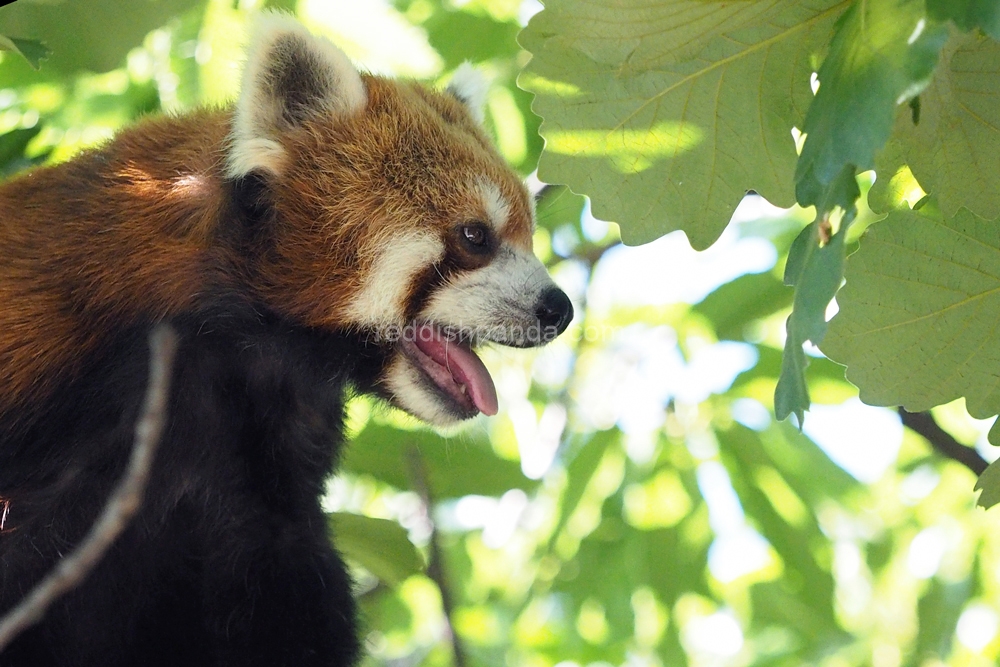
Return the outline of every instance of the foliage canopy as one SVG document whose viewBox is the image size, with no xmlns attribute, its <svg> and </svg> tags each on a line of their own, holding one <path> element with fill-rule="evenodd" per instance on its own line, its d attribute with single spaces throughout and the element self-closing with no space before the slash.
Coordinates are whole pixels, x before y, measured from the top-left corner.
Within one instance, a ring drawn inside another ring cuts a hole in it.
<svg viewBox="0 0 1000 667">
<path fill-rule="evenodd" d="M 595 211 L 621 223 L 625 242 L 639 242 L 682 228 L 697 249 L 717 239 L 745 191 L 754 190 L 776 205 L 786 205 L 790 187 L 799 206 L 815 206 L 816 218 L 791 247 L 784 280 L 797 288 L 774 406 L 779 419 L 795 412 L 800 423 L 810 403 L 802 347 L 808 340 L 848 367 L 848 374 L 868 403 L 922 410 L 965 396 L 972 414 L 984 419 L 1000 412 L 996 391 L 1000 362 L 990 351 L 993 326 L 989 309 L 996 244 L 992 234 L 1000 189 L 1000 57 L 995 4 L 881 0 L 847 3 L 754 2 L 723 4 L 692 2 L 626 2 L 604 9 L 567 0 L 553 0 L 523 33 L 522 42 L 534 55 L 521 82 L 539 97 L 535 109 L 545 118 L 540 131 L 550 141 L 540 164 L 540 177 L 565 183 L 595 199 Z M 855 185 L 856 174 L 874 169 L 879 180 L 870 206 L 889 220 L 862 241 L 862 251 L 848 266 L 847 289 L 839 294 L 840 312 L 827 339 L 826 307 L 842 283 L 847 234 L 861 193 Z M 905 197 L 915 188 L 930 195 L 912 213 Z M 969 272 L 983 271 L 984 284 L 968 286 Z M 704 197 L 684 200 L 695 179 Z M 816 95 L 803 88 L 812 72 Z M 986 218 L 975 226 L 968 213 Z M 793 136 L 803 139 L 796 156 Z"/>
</svg>

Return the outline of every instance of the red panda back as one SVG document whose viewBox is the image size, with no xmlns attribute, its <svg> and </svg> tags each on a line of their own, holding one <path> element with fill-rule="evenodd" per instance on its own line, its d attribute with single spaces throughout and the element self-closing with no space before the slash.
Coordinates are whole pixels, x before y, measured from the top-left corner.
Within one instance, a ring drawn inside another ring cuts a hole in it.
<svg viewBox="0 0 1000 667">
<path fill-rule="evenodd" d="M 213 240 L 225 200 L 222 172 L 223 146 L 230 126 L 224 112 L 203 112 L 184 117 L 149 120 L 127 130 L 103 148 L 89 151 L 66 163 L 37 170 L 0 185 L 0 410 L 42 399 L 56 378 L 69 376 L 104 334 L 143 318 L 166 318 L 192 305 L 214 283 L 231 280 L 222 269 L 239 261 Z"/>
</svg>

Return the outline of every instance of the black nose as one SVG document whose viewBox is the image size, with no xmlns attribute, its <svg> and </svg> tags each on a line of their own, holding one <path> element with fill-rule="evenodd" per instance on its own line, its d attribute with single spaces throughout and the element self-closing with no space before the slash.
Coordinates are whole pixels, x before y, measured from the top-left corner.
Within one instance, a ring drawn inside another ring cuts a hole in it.
<svg viewBox="0 0 1000 667">
<path fill-rule="evenodd" d="M 535 312 L 541 327 L 540 342 L 547 342 L 552 340 L 566 329 L 573 317 L 573 306 L 567 295 L 560 289 L 553 287 L 542 294 Z"/>
</svg>

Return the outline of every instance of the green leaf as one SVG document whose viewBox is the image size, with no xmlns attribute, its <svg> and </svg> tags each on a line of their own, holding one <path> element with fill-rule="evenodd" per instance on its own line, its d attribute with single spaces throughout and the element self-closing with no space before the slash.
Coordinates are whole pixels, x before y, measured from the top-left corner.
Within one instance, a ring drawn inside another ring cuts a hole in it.
<svg viewBox="0 0 1000 667">
<path fill-rule="evenodd" d="M 286 12 L 294 14 L 296 12 L 298 4 L 298 0 L 266 0 L 265 5 L 268 9 L 272 9 Z"/>
<path fill-rule="evenodd" d="M 793 202 L 792 179 L 796 157 L 790 128 L 800 124 L 812 96 L 808 86 L 812 56 L 827 43 L 835 19 L 847 4 L 837 0 L 790 0 L 725 3 L 628 0 L 609 4 L 551 0 L 520 35 L 521 44 L 534 55 L 518 82 L 537 97 L 533 108 L 544 120 L 540 130 L 547 142 L 539 166 L 539 177 L 546 182 L 567 183 L 574 191 L 591 196 L 596 217 L 621 223 L 623 241 L 634 245 L 678 229 L 683 229 L 696 249 L 706 248 L 718 237 L 748 189 L 753 189 L 776 205 L 789 206 Z"/>
<path fill-rule="evenodd" d="M 35 161 L 25 159 L 24 153 L 31 140 L 41 132 L 40 124 L 30 128 L 21 128 L 9 131 L 0 136 L 0 176 L 5 177 L 10 175 L 25 167 L 32 165 Z"/>
<path fill-rule="evenodd" d="M 774 401 L 775 416 L 780 420 L 786 419 L 790 414 L 795 414 L 799 425 L 803 423 L 805 411 L 809 408 L 811 401 L 805 377 L 805 373 L 809 362 L 802 348 L 802 343 L 793 336 L 791 330 L 791 317 L 786 324 L 786 342 L 782 358 L 781 370 L 775 390 Z"/>
<path fill-rule="evenodd" d="M 823 538 L 814 514 L 807 514 L 802 525 L 790 525 L 777 509 L 777 499 L 768 494 L 754 473 L 767 468 L 775 476 L 788 480 L 774 469 L 779 463 L 771 459 L 758 434 L 751 430 L 737 425 L 727 431 L 719 432 L 720 451 L 734 488 L 748 517 L 781 557 L 786 571 L 804 585 L 789 598 L 797 620 L 789 625 L 813 640 L 836 637 L 842 634 L 833 614 L 834 581 L 830 573 L 820 565 L 814 545 Z"/>
<path fill-rule="evenodd" d="M 755 320 L 766 317 L 790 305 L 794 294 L 770 272 L 755 274 L 747 274 L 721 286 L 696 305 L 692 310 L 707 318 L 714 326 L 717 338 L 721 340 L 743 340 L 745 327 Z"/>
<path fill-rule="evenodd" d="M 988 433 L 988 441 L 992 443 L 1000 442 L 1000 419 L 996 419 L 992 425 Z"/>
<path fill-rule="evenodd" d="M 946 27 L 926 21 L 923 0 L 869 0 L 854 3 L 839 22 L 827 56 L 818 73 L 820 87 L 806 117 L 802 130 L 807 135 L 795 173 L 797 202 L 802 206 L 815 205 L 846 166 L 851 165 L 859 171 L 873 168 L 875 154 L 884 144 L 890 135 L 897 105 L 912 98 L 927 85 L 947 36 Z"/>
<path fill-rule="evenodd" d="M 342 554 L 360 565 L 389 586 L 395 586 L 414 574 L 421 572 L 424 568 L 423 558 L 408 538 L 406 530 L 396 522 L 349 513 L 335 512 L 328 515 L 330 529 L 336 549 Z"/>
<path fill-rule="evenodd" d="M 968 411 L 981 419 L 1000 413 L 1000 341 L 996 315 L 1000 308 L 1000 226 L 962 209 L 954 218 L 935 219 L 921 212 L 902 210 L 891 212 L 884 221 L 871 226 L 847 265 L 847 283 L 838 296 L 839 310 L 821 347 L 831 359 L 847 365 L 847 378 L 859 387 L 862 400 L 870 405 L 901 406 L 914 413 L 965 396 Z"/>
<path fill-rule="evenodd" d="M 480 62 L 502 57 L 513 57 L 519 50 L 516 38 L 520 28 L 516 22 L 498 22 L 487 16 L 477 15 L 464 11 L 443 10 L 434 13 L 422 26 L 427 31 L 429 43 L 444 59 L 447 68 L 453 68 L 465 61 Z"/>
<path fill-rule="evenodd" d="M 758 356 L 758 360 L 755 366 L 738 375 L 730 388 L 738 394 L 740 389 L 752 382 L 762 378 L 777 379 L 780 374 L 783 352 L 767 345 L 754 345 Z M 828 381 L 844 382 L 844 367 L 824 358 L 818 357 L 810 359 L 809 368 L 810 379 L 814 381 L 821 378 Z"/>
<path fill-rule="evenodd" d="M 788 424 L 776 424 L 772 429 L 762 432 L 759 437 L 773 464 L 784 476 L 795 492 L 807 502 L 810 507 L 818 507 L 825 501 L 831 498 L 844 501 L 861 486 L 855 478 L 831 460 L 827 454 L 814 442 L 797 429 Z M 832 367 L 831 361 L 819 359 L 816 365 Z"/>
<path fill-rule="evenodd" d="M 580 608 L 589 598 L 598 601 L 604 609 L 610 632 L 605 644 L 621 642 L 632 634 L 634 619 L 628 593 L 644 583 L 645 563 L 648 556 L 644 551 L 645 541 L 639 531 L 629 527 L 619 516 L 608 516 L 605 507 L 605 515 L 597 529 L 581 542 L 579 550 L 573 560 L 573 570 L 579 570 L 576 576 L 556 579 L 552 587 L 560 593 L 567 594 L 573 601 L 575 607 Z"/>
<path fill-rule="evenodd" d="M 753 624 L 759 628 L 780 627 L 794 633 L 799 640 L 793 643 L 789 652 L 799 658 L 777 662 L 776 665 L 798 665 L 819 663 L 825 653 L 831 653 L 850 642 L 851 637 L 840 629 L 827 609 L 823 609 L 808 593 L 810 584 L 797 583 L 803 580 L 797 575 L 753 584 L 749 590 Z"/>
<path fill-rule="evenodd" d="M 1000 216 L 1000 43 L 973 34 L 960 36 L 951 41 L 942 53 L 942 62 L 931 85 L 921 94 L 921 122 L 915 126 L 905 110 L 897 118 L 893 136 L 901 145 L 902 156 L 925 191 L 934 195 L 945 215 L 953 217 L 962 206 L 983 217 L 991 219 Z"/>
<path fill-rule="evenodd" d="M 581 217 L 586 201 L 584 197 L 575 194 L 564 186 L 546 186 L 542 191 L 537 202 L 537 218 L 538 226 L 551 232 L 555 232 L 564 225 L 571 225 L 579 229 Z"/>
<path fill-rule="evenodd" d="M 783 664 L 802 664 L 815 657 L 817 646 L 843 643 L 851 638 L 839 627 L 833 611 L 834 579 L 823 563 L 824 554 L 816 546 L 826 543 L 817 518 L 816 509 L 822 501 L 841 497 L 846 490 L 857 487 L 857 482 L 837 466 L 813 443 L 793 429 L 777 424 L 760 434 L 738 425 L 718 433 L 721 457 L 749 521 L 765 537 L 780 557 L 783 565 L 783 575 L 779 580 L 757 584 L 750 588 L 750 600 L 753 606 L 752 624 L 760 629 L 777 624 L 798 636 L 788 648 L 798 659 Z M 786 520 L 789 501 L 808 510 L 793 524 Z M 776 492 L 774 482 L 764 483 L 769 477 L 780 479 L 787 485 L 782 493 Z M 790 495 L 798 498 L 798 502 L 788 500 Z"/>
<path fill-rule="evenodd" d="M 1000 40 L 1000 4 L 994 0 L 926 0 L 928 16 L 938 21 L 951 20 L 960 28 L 967 31 L 978 27 L 993 38 Z"/>
<path fill-rule="evenodd" d="M 795 287 L 793 310 L 786 323 L 786 339 L 781 372 L 775 391 L 775 415 L 780 420 L 794 413 L 801 425 L 810 401 L 805 375 L 808 359 L 802 347 L 807 340 L 817 345 L 823 340 L 827 327 L 825 314 L 827 307 L 839 288 L 843 278 L 847 231 L 856 214 L 854 203 L 860 194 L 852 167 L 848 165 L 842 168 L 840 176 L 829 185 L 817 207 L 817 218 L 799 234 L 791 246 L 786 264 L 785 284 Z M 830 237 L 830 211 L 838 207 L 845 210 L 839 229 Z"/>
<path fill-rule="evenodd" d="M 675 528 L 639 530 L 622 520 L 621 494 L 609 497 L 602 509 L 601 524 L 582 541 L 575 557 L 563 567 L 573 574 L 558 576 L 553 583 L 553 590 L 570 595 L 577 607 L 590 598 L 596 599 L 604 607 L 611 630 L 610 639 L 630 638 L 634 628 L 634 611 L 630 603 L 631 592 L 640 586 L 649 586 L 668 607 L 687 591 L 708 594 L 706 575 L 709 543 L 692 544 L 684 540 L 684 525 L 698 519 L 691 514 Z"/>
<path fill-rule="evenodd" d="M 525 477 L 518 463 L 499 458 L 493 451 L 483 430 L 464 432 L 452 438 L 445 438 L 429 430 L 403 430 L 370 421 L 362 432 L 349 444 L 340 469 L 358 474 L 368 474 L 399 489 L 413 489 L 413 473 L 408 464 L 408 451 L 412 446 L 418 449 L 426 469 L 431 492 L 436 499 L 459 497 L 474 494 L 498 496 L 513 488 L 531 490 L 538 483 Z"/>
<path fill-rule="evenodd" d="M 680 629 L 677 623 L 670 623 L 667 628 L 665 635 L 661 640 L 659 645 L 657 654 L 660 659 L 660 664 L 667 665 L 671 667 L 686 667 L 690 664 L 688 655 L 682 643 L 680 636 Z"/>
<path fill-rule="evenodd" d="M 0 136 L 0 165 L 5 165 L 10 162 L 22 157 L 27 146 L 34 137 L 38 135 L 41 130 L 39 125 L 29 128 L 22 128 L 9 131 Z"/>
<path fill-rule="evenodd" d="M 973 489 L 982 491 L 977 501 L 977 505 L 982 507 L 988 509 L 1000 503 L 1000 458 L 989 465 L 985 471 L 980 475 Z"/>
<path fill-rule="evenodd" d="M 104 0 L 75 0 L 56 4 L 16 2 L 0 8 L 0 22 L 6 34 L 33 35 L 43 39 L 52 52 L 40 74 L 34 73 L 15 60 L 5 60 L 0 67 L 0 79 L 7 85 L 15 85 L 69 75 L 82 70 L 105 72 L 122 65 L 129 50 L 139 45 L 146 34 L 186 10 L 205 4 L 205 0 L 136 0 L 129 2 L 108 2 Z"/>
<path fill-rule="evenodd" d="M 364 620 L 366 627 L 375 628 L 384 633 L 398 632 L 402 633 L 411 631 L 414 620 L 414 613 L 399 593 L 399 589 L 376 588 L 358 598 L 360 615 Z"/>
<path fill-rule="evenodd" d="M 612 443 L 616 442 L 621 433 L 617 428 L 594 433 L 585 443 L 579 446 L 575 454 L 566 466 L 568 481 L 560 506 L 560 514 L 557 524 L 553 530 L 549 541 L 548 550 L 551 551 L 557 538 L 576 509 L 608 448 Z"/>
<path fill-rule="evenodd" d="M 908 197 L 911 191 L 917 183 L 905 162 L 904 149 L 894 134 L 876 156 L 875 168 L 877 177 L 866 195 L 869 207 L 873 212 L 882 214 L 898 208 L 910 208 Z"/>
<path fill-rule="evenodd" d="M 935 577 L 930 580 L 927 590 L 918 602 L 918 611 L 919 631 L 916 639 L 915 656 L 921 665 L 935 660 L 945 661 L 951 654 L 956 627 L 962 612 L 973 592 L 973 583 L 970 577 L 955 582 L 943 581 Z"/>
<path fill-rule="evenodd" d="M 40 61 L 47 58 L 51 54 L 51 50 L 46 47 L 42 42 L 36 40 L 22 39 L 9 37 L 4 35 L 0 35 L 0 50 L 9 51 L 17 53 L 24 57 L 33 69 L 38 70 L 40 66 Z"/>
</svg>

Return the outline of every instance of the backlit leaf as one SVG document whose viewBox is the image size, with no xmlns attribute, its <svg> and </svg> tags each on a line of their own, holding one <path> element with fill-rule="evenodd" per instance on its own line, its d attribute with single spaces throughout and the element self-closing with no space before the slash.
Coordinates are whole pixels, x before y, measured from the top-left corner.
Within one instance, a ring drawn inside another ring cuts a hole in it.
<svg viewBox="0 0 1000 667">
<path fill-rule="evenodd" d="M 759 482 L 755 472 L 764 469 L 772 471 L 772 475 L 780 477 L 770 466 L 776 462 L 770 460 L 756 433 L 741 426 L 735 426 L 728 431 L 719 433 L 720 446 L 734 487 L 739 494 L 741 503 L 759 531 L 771 544 L 780 556 L 787 571 L 804 584 L 799 591 L 784 591 L 788 598 L 784 606 L 795 610 L 795 620 L 789 623 L 793 630 L 813 640 L 832 639 L 843 634 L 832 612 L 834 583 L 832 575 L 822 567 L 813 546 L 822 535 L 814 516 L 807 513 L 801 526 L 790 524 L 779 510 L 779 498 L 770 493 Z M 775 612 L 754 608 L 766 617 Z"/>
<path fill-rule="evenodd" d="M 341 512 L 336 512 L 328 515 L 334 545 L 340 553 L 359 564 L 388 585 L 397 585 L 410 576 L 424 570 L 423 558 L 410 541 L 404 528 L 394 521 Z"/>
<path fill-rule="evenodd" d="M 615 429 L 610 429 L 595 434 L 586 442 L 579 446 L 572 459 L 567 463 L 566 470 L 568 479 L 567 486 L 562 499 L 559 518 L 550 540 L 550 548 L 576 509 L 586 489 L 599 466 L 607 449 L 619 436 L 619 432 Z"/>
<path fill-rule="evenodd" d="M 34 3 L 16 2 L 0 8 L 0 21 L 5 33 L 42 39 L 52 52 L 41 71 L 36 75 L 15 60 L 5 60 L 0 68 L 0 76 L 6 85 L 68 75 L 82 70 L 105 72 L 122 65 L 129 50 L 139 45 L 145 35 L 174 17 L 201 3 L 197 0 L 136 0 L 129 2 L 108 2 L 104 0 L 75 0 L 61 3 Z"/>
<path fill-rule="evenodd" d="M 839 288 L 843 278 L 846 238 L 848 229 L 856 213 L 854 202 L 860 194 L 852 165 L 843 167 L 839 177 L 828 186 L 822 200 L 818 202 L 817 218 L 799 234 L 791 246 L 786 264 L 784 284 L 795 287 L 793 310 L 786 323 L 786 340 L 781 371 L 774 398 L 775 414 L 778 419 L 784 419 L 794 413 L 801 424 L 810 401 L 805 375 L 808 359 L 802 346 L 807 340 L 818 345 L 823 339 L 827 329 L 826 309 Z M 832 230 L 831 212 L 837 208 L 845 210 L 835 234 Z"/>
<path fill-rule="evenodd" d="M 881 151 L 877 154 L 875 167 L 877 176 L 876 180 L 867 193 L 867 202 L 873 212 L 884 213 L 897 208 L 911 208 L 924 194 L 909 168 L 905 163 L 904 148 L 895 136 L 889 140 Z M 898 132 L 899 122 L 894 132 Z"/>
<path fill-rule="evenodd" d="M 898 210 L 870 228 L 847 265 L 847 283 L 838 296 L 839 310 L 823 343 L 823 351 L 834 360 L 847 365 L 847 378 L 859 387 L 862 400 L 872 405 L 901 406 L 916 413 L 964 396 L 971 415 L 984 419 L 1000 412 L 1000 339 L 996 314 L 1000 308 L 1000 225 L 961 209 L 954 218 L 935 219 L 920 212 Z"/>
<path fill-rule="evenodd" d="M 718 237 L 748 189 L 753 189 L 773 203 L 788 207 L 793 201 L 792 178 L 796 156 L 790 130 L 800 124 L 812 96 L 809 87 L 812 55 L 823 48 L 835 20 L 849 3 L 832 0 L 721 3 L 631 0 L 609 4 L 551 0 L 520 35 L 521 43 L 534 55 L 518 83 L 537 95 L 533 109 L 544 118 L 541 131 L 547 142 L 538 171 L 543 181 L 568 184 L 574 191 L 592 196 L 595 216 L 621 223 L 623 241 L 634 244 L 649 241 L 672 230 L 683 229 L 696 249 L 706 248 Z"/>
<path fill-rule="evenodd" d="M 804 206 L 817 204 L 829 185 L 848 164 L 861 171 L 874 167 L 874 155 L 884 144 L 890 135 L 897 105 L 910 99 L 926 86 L 937 62 L 939 52 L 947 36 L 945 27 L 926 20 L 923 0 L 870 0 L 853 4 L 839 22 L 827 56 L 818 72 L 819 89 L 806 117 L 803 129 L 807 136 L 795 174 L 797 202 Z"/>
<path fill-rule="evenodd" d="M 427 30 L 430 43 L 445 61 L 446 67 L 452 68 L 465 61 L 480 62 L 500 57 L 510 57 L 517 53 L 518 49 L 516 38 L 519 28 L 517 22 L 498 22 L 487 16 L 452 10 L 436 12 L 422 27 Z"/>
<path fill-rule="evenodd" d="M 452 498 L 470 494 L 489 495 L 500 495 L 513 488 L 530 489 L 538 484 L 524 476 L 518 463 L 496 457 L 484 433 L 469 431 L 448 439 L 429 430 L 403 430 L 372 422 L 353 440 L 345 453 L 341 469 L 358 474 L 367 474 L 400 489 L 415 489 L 409 451 L 413 448 L 418 450 L 427 474 L 430 490 L 435 498 Z"/>
<path fill-rule="evenodd" d="M 964 30 L 971 30 L 978 27 L 995 39 L 1000 39 L 1000 4 L 993 0 L 926 0 L 928 15 L 937 20 L 952 20 L 956 25 Z"/>
<path fill-rule="evenodd" d="M 14 38 L 0 35 L 0 50 L 11 51 L 19 54 L 26 59 L 30 66 L 35 70 L 39 69 L 41 60 L 45 59 L 51 54 L 51 50 L 46 47 L 42 42 L 35 40 Z"/>
<path fill-rule="evenodd" d="M 718 339 L 743 340 L 746 328 L 750 323 L 787 307 L 792 303 L 793 293 L 771 271 L 757 274 L 747 274 L 721 286 L 696 305 L 692 310 L 704 316 L 712 322 Z"/>
<path fill-rule="evenodd" d="M 942 52 L 942 61 L 932 83 L 921 95 L 921 118 L 919 124 L 914 124 L 907 110 L 900 113 L 894 129 L 894 140 L 901 143 L 905 160 L 923 189 L 934 195 L 945 215 L 952 216 L 963 206 L 981 216 L 991 219 L 1000 216 L 1000 43 L 972 34 L 956 37 Z"/>
<path fill-rule="evenodd" d="M 30 128 L 23 128 L 15 129 L 0 135 L 0 176 L 9 176 L 23 169 L 38 163 L 44 156 L 32 159 L 26 158 L 24 154 L 28 145 L 41 131 L 41 126 L 37 125 Z"/>
<path fill-rule="evenodd" d="M 973 591 L 971 578 L 954 581 L 944 581 L 936 577 L 930 580 L 927 590 L 920 599 L 918 605 L 919 632 L 917 636 L 916 657 L 922 661 L 945 660 L 951 653 L 957 624 L 964 607 Z"/>
<path fill-rule="evenodd" d="M 1000 466 L 997 460 L 990 464 L 987 468 L 980 476 L 975 485 L 974 490 L 981 490 L 982 492 L 977 501 L 977 505 L 982 507 L 988 509 L 1000 503 Z"/>
</svg>

